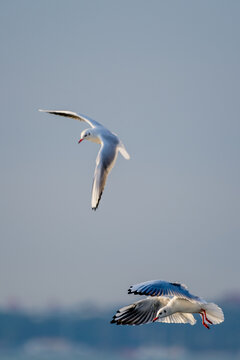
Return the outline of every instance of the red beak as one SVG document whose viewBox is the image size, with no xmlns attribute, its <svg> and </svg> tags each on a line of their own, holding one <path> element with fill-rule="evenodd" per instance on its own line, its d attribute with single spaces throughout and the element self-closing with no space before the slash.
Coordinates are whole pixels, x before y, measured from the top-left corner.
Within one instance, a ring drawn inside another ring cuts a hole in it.
<svg viewBox="0 0 240 360">
<path fill-rule="evenodd" d="M 79 145 L 83 140 L 84 139 L 80 139 L 78 142 Z"/>
</svg>

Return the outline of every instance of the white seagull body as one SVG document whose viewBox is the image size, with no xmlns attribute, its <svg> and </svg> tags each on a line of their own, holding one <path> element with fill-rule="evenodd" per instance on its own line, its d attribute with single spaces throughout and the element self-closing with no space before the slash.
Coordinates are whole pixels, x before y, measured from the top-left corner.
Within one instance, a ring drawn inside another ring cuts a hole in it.
<svg viewBox="0 0 240 360">
<path fill-rule="evenodd" d="M 119 151 L 125 159 L 131 159 L 123 144 L 120 140 L 117 135 L 113 133 L 96 121 L 89 118 L 84 115 L 80 115 L 71 111 L 39 110 L 39 111 L 71 118 L 86 122 L 92 127 L 84 130 L 81 134 L 81 137 L 79 143 L 84 140 L 89 140 L 96 143 L 101 144 L 100 150 L 96 159 L 96 166 L 95 170 L 92 190 L 92 194 L 91 205 L 93 210 L 96 210 L 99 204 L 106 181 L 108 175 L 115 163 Z"/>
<path fill-rule="evenodd" d="M 178 283 L 172 283 L 159 280 L 149 281 L 131 286 L 128 291 L 129 294 L 142 295 L 146 295 L 149 297 L 119 309 L 113 317 L 111 323 L 115 323 L 118 325 L 139 325 L 153 322 L 172 323 L 189 323 L 193 325 L 197 322 L 192 314 L 198 313 L 202 318 L 202 324 L 209 329 L 209 324 L 218 324 L 224 321 L 224 316 L 221 308 L 213 303 L 209 303 L 202 299 L 191 294 L 187 289 L 185 285 Z"/>
</svg>

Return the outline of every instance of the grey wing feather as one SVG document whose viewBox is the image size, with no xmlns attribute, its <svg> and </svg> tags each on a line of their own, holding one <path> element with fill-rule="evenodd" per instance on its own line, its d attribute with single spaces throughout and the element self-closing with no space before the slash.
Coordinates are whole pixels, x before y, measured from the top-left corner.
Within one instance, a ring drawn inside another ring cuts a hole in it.
<svg viewBox="0 0 240 360">
<path fill-rule="evenodd" d="M 119 309 L 113 317 L 111 323 L 114 323 L 118 325 L 138 325 L 150 323 L 155 319 L 160 308 L 166 305 L 170 300 L 166 298 L 148 298 L 143 300 L 140 300 L 132 304 Z"/>
<path fill-rule="evenodd" d="M 152 280 L 150 281 L 149 281 L 130 286 L 128 290 L 129 295 L 130 294 L 142 295 L 153 296 L 176 296 L 181 298 L 185 298 L 191 301 L 199 301 L 200 299 L 199 297 L 195 296 L 190 293 L 185 285 L 175 282 L 171 283 L 166 281 L 156 280 Z"/>
<path fill-rule="evenodd" d="M 96 210 L 99 204 L 105 185 L 107 177 L 109 173 L 113 167 L 115 163 L 117 155 L 117 146 L 115 146 L 106 142 L 105 143 L 105 144 L 101 146 L 101 147 L 96 160 L 96 165 L 93 182 L 92 191 L 92 199 L 91 203 L 93 211 L 94 210 Z"/>
<path fill-rule="evenodd" d="M 43 110 L 39 109 L 40 112 L 44 112 L 56 115 L 67 117 L 75 119 L 86 122 L 87 123 L 93 128 L 97 126 L 102 126 L 101 124 L 94 120 L 84 115 L 78 114 L 70 111 L 56 110 Z"/>
</svg>

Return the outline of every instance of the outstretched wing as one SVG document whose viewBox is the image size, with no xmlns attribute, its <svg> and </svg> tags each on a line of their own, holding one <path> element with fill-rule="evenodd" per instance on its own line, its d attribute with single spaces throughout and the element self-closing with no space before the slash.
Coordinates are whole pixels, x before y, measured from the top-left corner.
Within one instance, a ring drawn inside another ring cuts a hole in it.
<svg viewBox="0 0 240 360">
<path fill-rule="evenodd" d="M 169 298 L 159 298 L 149 298 L 142 300 L 136 302 L 130 305 L 124 307 L 118 310 L 116 314 L 113 317 L 111 323 L 115 323 L 118 325 L 139 325 L 148 323 L 152 322 L 157 315 L 158 311 L 169 302 Z"/>
<path fill-rule="evenodd" d="M 194 325 L 196 322 L 196 320 L 192 314 L 188 313 L 182 313 L 178 312 L 168 316 L 167 316 L 163 318 L 159 318 L 155 321 L 157 322 L 166 323 L 188 323 L 192 325 Z"/>
<path fill-rule="evenodd" d="M 40 112 L 44 112 L 56 115 L 72 118 L 78 120 L 83 121 L 87 123 L 93 128 L 97 126 L 102 126 L 101 124 L 94 120 L 84 115 L 78 114 L 70 111 L 54 110 L 43 110 L 39 109 Z"/>
<path fill-rule="evenodd" d="M 106 143 L 102 143 L 102 145 L 98 154 L 96 161 L 96 165 L 93 182 L 92 192 L 92 196 L 91 205 L 93 210 L 96 210 L 98 206 L 105 186 L 106 180 L 108 175 L 115 163 L 117 155 L 117 143 L 115 144 L 108 142 L 104 142 Z"/>
<path fill-rule="evenodd" d="M 166 281 L 156 280 L 152 280 L 150 281 L 149 281 L 130 286 L 128 290 L 129 295 L 130 294 L 142 295 L 153 296 L 176 296 L 181 298 L 185 298 L 189 300 L 195 301 L 199 301 L 200 299 L 199 297 L 195 296 L 190 293 L 185 285 L 175 282 L 171 283 Z"/>
</svg>

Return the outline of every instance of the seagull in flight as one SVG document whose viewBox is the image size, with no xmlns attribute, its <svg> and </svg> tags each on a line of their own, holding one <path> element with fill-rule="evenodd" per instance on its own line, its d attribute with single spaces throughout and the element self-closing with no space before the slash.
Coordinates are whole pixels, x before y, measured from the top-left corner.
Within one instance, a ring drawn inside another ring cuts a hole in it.
<svg viewBox="0 0 240 360">
<path fill-rule="evenodd" d="M 87 116 L 78 114 L 70 111 L 44 110 L 39 109 L 39 111 L 61 116 L 67 117 L 78 120 L 83 121 L 91 127 L 82 131 L 80 139 L 77 143 L 81 143 L 84 140 L 89 140 L 96 143 L 101 145 L 99 152 L 96 159 L 96 166 L 94 174 L 93 184 L 92 189 L 92 194 L 91 205 L 93 210 L 97 210 L 104 189 L 107 177 L 113 167 L 115 163 L 117 158 L 118 152 L 126 159 L 131 159 L 123 144 L 120 140 L 117 135 L 113 133 L 96 121 L 91 119 Z"/>
<path fill-rule="evenodd" d="M 207 302 L 201 298 L 190 293 L 185 285 L 175 282 L 170 282 L 158 280 L 152 280 L 131 286 L 128 290 L 128 294 L 142 295 L 146 295 L 147 298 L 135 302 L 118 310 L 114 316 L 111 322 L 120 325 L 139 325 L 153 322 L 172 323 L 189 323 L 193 325 L 197 322 L 192 314 L 200 314 L 202 319 L 202 323 L 205 328 L 210 329 L 209 325 L 218 324 L 224 321 L 224 315 L 222 309 L 215 304 Z"/>
</svg>

